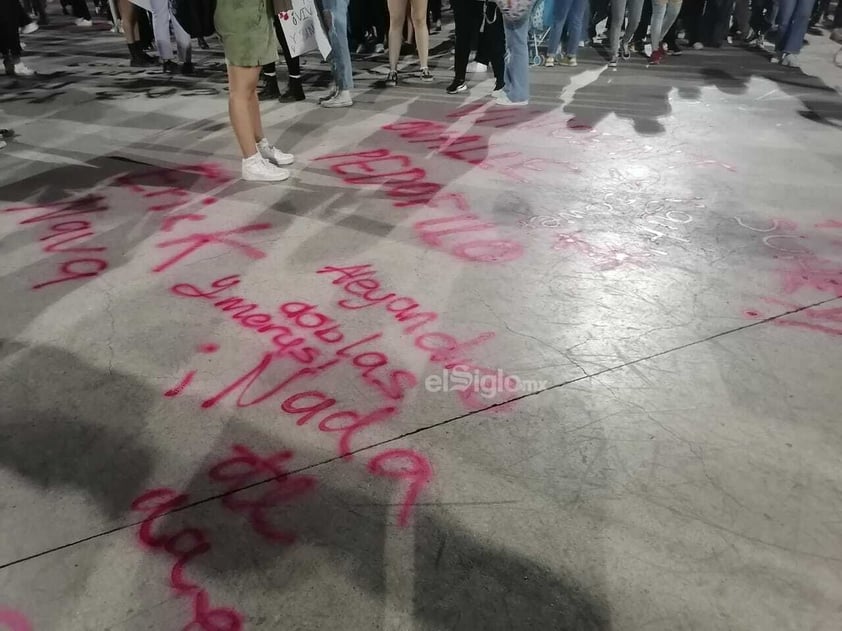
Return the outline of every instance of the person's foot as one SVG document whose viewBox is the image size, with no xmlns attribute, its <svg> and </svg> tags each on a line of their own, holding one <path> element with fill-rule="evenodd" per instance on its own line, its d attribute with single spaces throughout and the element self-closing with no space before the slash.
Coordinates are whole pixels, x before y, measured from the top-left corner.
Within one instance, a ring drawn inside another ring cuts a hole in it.
<svg viewBox="0 0 842 631">
<path fill-rule="evenodd" d="M 502 84 L 496 84 L 490 95 L 492 98 L 497 99 L 501 96 L 505 94 L 504 85 Z"/>
<path fill-rule="evenodd" d="M 398 75 L 396 71 L 390 71 L 387 76 L 384 83 L 386 87 L 396 87 L 398 83 Z"/>
<path fill-rule="evenodd" d="M 433 74 L 429 70 L 429 69 L 425 67 L 420 69 L 419 75 L 419 79 L 423 82 L 433 82 L 434 78 Z"/>
<path fill-rule="evenodd" d="M 252 156 L 242 160 L 242 179 L 246 181 L 261 182 L 277 182 L 287 180 L 290 176 L 290 172 L 269 162 L 258 152 Z"/>
<path fill-rule="evenodd" d="M 617 54 L 613 54 L 608 63 L 608 67 L 611 68 L 618 68 L 619 58 Z"/>
<path fill-rule="evenodd" d="M 652 54 L 649 59 L 649 65 L 657 65 L 662 62 L 666 55 L 663 48 L 657 48 Z"/>
<path fill-rule="evenodd" d="M 673 56 L 680 56 L 684 53 L 676 42 L 672 42 L 667 45 L 668 49 L 668 55 Z"/>
<path fill-rule="evenodd" d="M 162 64 L 162 69 L 164 73 L 169 74 L 177 74 L 179 70 L 179 65 L 172 60 L 165 60 Z"/>
<path fill-rule="evenodd" d="M 375 46 L 375 54 L 383 54 L 385 51 L 384 45 L 381 43 L 377 43 Z"/>
<path fill-rule="evenodd" d="M 565 55 L 560 62 L 560 65 L 568 67 L 574 67 L 578 66 L 577 56 Z"/>
<path fill-rule="evenodd" d="M 278 99 L 281 95 L 276 76 L 272 76 L 270 77 L 266 77 L 264 84 L 258 92 L 258 99 L 261 101 L 273 100 Z"/>
<path fill-rule="evenodd" d="M 646 44 L 641 39 L 637 41 L 633 42 L 632 46 L 634 51 L 640 54 L 646 54 Z"/>
<path fill-rule="evenodd" d="M 467 70 L 468 73 L 477 73 L 482 74 L 487 72 L 489 66 L 476 61 L 468 63 Z"/>
<path fill-rule="evenodd" d="M 831 31 L 830 38 L 831 40 L 838 43 L 842 43 L 842 28 L 836 28 Z M 842 10 L 842 8 L 837 8 L 837 11 Z"/>
<path fill-rule="evenodd" d="M 552 55 L 547 55 L 544 62 L 544 67 L 551 68 L 555 66 L 555 57 Z"/>
<path fill-rule="evenodd" d="M 765 49 L 766 45 L 766 40 L 765 35 L 759 34 L 757 38 L 754 40 L 753 47 L 760 49 Z"/>
<path fill-rule="evenodd" d="M 39 26 L 36 22 L 32 21 L 25 25 L 20 28 L 20 34 L 25 35 L 31 34 L 39 30 Z"/>
<path fill-rule="evenodd" d="M 442 25 L 441 20 L 438 20 L 433 23 L 431 31 L 433 33 L 440 33 L 442 29 Z"/>
<path fill-rule="evenodd" d="M 706 47 L 705 46 L 702 42 L 694 42 L 691 47 L 695 50 L 702 50 Z"/>
<path fill-rule="evenodd" d="M 288 84 L 286 91 L 278 97 L 278 101 L 285 103 L 303 101 L 306 99 L 300 78 L 291 78 Z"/>
<path fill-rule="evenodd" d="M 360 43 L 355 50 L 355 53 L 360 55 L 365 53 L 366 51 L 366 44 L 362 43 Z"/>
<path fill-rule="evenodd" d="M 331 98 L 320 103 L 321 106 L 327 108 L 341 108 L 350 107 L 354 104 L 349 90 L 344 90 L 343 91 L 339 91 Z"/>
<path fill-rule="evenodd" d="M 780 64 L 782 60 L 783 56 L 783 54 L 778 51 L 775 51 L 770 58 L 770 63 L 775 64 Z"/>
<path fill-rule="evenodd" d="M 205 39 L 206 38 L 200 37 L 198 38 L 197 39 L 199 48 L 203 50 L 208 50 L 209 46 Z"/>
<path fill-rule="evenodd" d="M 186 76 L 194 75 L 195 70 L 195 65 L 191 62 L 184 62 L 181 67 L 181 73 Z"/>
<path fill-rule="evenodd" d="M 468 88 L 465 82 L 454 79 L 452 83 L 447 87 L 446 92 L 449 94 L 455 94 L 467 91 Z"/>
<path fill-rule="evenodd" d="M 30 68 L 20 61 L 14 64 L 10 63 L 4 63 L 6 74 L 10 76 L 27 77 L 35 76 L 35 71 Z"/>
<path fill-rule="evenodd" d="M 800 68 L 800 65 L 797 54 L 788 53 L 784 53 L 780 60 L 780 65 L 785 67 L 794 68 Z"/>
<path fill-rule="evenodd" d="M 628 43 L 624 42 L 621 45 L 621 53 L 623 60 L 627 60 L 631 58 L 631 51 Z"/>
<path fill-rule="evenodd" d="M 75 25 L 78 27 L 91 27 L 93 24 L 92 20 L 81 18 L 79 18 L 75 20 Z"/>
<path fill-rule="evenodd" d="M 264 159 L 277 166 L 289 165 L 293 163 L 295 159 L 293 154 L 283 152 L 269 143 L 268 139 L 264 138 L 257 143 L 258 152 Z"/>
<path fill-rule="evenodd" d="M 496 98 L 495 103 L 500 106 L 507 107 L 520 107 L 528 105 L 528 101 L 512 101 L 504 91 L 501 95 Z"/>
</svg>

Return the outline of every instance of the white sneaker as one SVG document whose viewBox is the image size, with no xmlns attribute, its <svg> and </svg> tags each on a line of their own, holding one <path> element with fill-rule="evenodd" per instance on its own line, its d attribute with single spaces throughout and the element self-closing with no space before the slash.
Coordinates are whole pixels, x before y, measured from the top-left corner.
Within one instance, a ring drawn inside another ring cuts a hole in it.
<svg viewBox="0 0 842 631">
<path fill-rule="evenodd" d="M 800 68 L 797 54 L 788 53 L 784 53 L 780 61 L 780 65 L 782 66 L 794 68 Z"/>
<path fill-rule="evenodd" d="M 10 76 L 30 77 L 35 75 L 35 71 L 30 68 L 23 63 L 19 62 L 15 64 L 6 64 L 5 66 L 6 74 Z"/>
<path fill-rule="evenodd" d="M 488 68 L 486 64 L 478 63 L 480 62 L 473 61 L 468 64 L 467 69 L 467 73 L 486 73 Z"/>
<path fill-rule="evenodd" d="M 273 164 L 279 166 L 292 164 L 294 161 L 294 154 L 285 153 L 270 144 L 268 140 L 264 137 L 257 145 L 258 151 L 261 156 Z"/>
<path fill-rule="evenodd" d="M 375 45 L 375 54 L 383 54 L 385 49 L 384 50 L 384 45 L 380 43 L 379 43 Z"/>
<path fill-rule="evenodd" d="M 497 99 L 505 95 L 505 90 L 504 88 L 501 88 L 497 89 L 493 89 L 490 94 L 491 98 Z"/>
<path fill-rule="evenodd" d="M 93 24 L 92 20 L 90 20 L 82 18 L 77 18 L 79 19 L 75 20 L 75 25 L 78 27 L 91 27 Z"/>
<path fill-rule="evenodd" d="M 333 96 L 331 98 L 321 102 L 320 105 L 326 108 L 338 108 L 351 107 L 353 103 L 349 90 L 342 90 L 344 91 L 339 91 Z"/>
<path fill-rule="evenodd" d="M 26 35 L 31 34 L 39 30 L 39 25 L 33 21 L 25 25 L 20 29 L 20 33 Z"/>
<path fill-rule="evenodd" d="M 695 42 L 694 44 L 693 42 L 692 48 L 695 50 L 700 50 L 704 49 L 704 44 L 701 42 Z"/>
<path fill-rule="evenodd" d="M 0 149 L 4 148 L 5 147 L 7 143 L 4 140 L 0 139 Z"/>
<path fill-rule="evenodd" d="M 511 100 L 505 92 L 496 98 L 496 105 L 507 107 L 516 107 L 524 106 L 528 105 L 528 101 L 523 101 L 515 102 Z"/>
<path fill-rule="evenodd" d="M 265 160 L 259 152 L 248 158 L 243 159 L 242 164 L 242 177 L 244 181 L 265 182 L 277 182 L 287 180 L 290 176 L 290 172 L 287 170 L 274 165 Z"/>
</svg>

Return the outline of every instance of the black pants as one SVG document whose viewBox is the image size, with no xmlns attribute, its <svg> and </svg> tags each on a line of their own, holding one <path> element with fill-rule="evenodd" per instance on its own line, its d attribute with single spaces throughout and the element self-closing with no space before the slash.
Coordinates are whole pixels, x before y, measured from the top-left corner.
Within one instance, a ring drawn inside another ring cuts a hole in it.
<svg viewBox="0 0 842 631">
<path fill-rule="evenodd" d="M 702 42 L 706 45 L 717 47 L 721 46 L 728 33 L 731 16 L 734 8 L 735 0 L 707 0 L 702 17 Z"/>
<path fill-rule="evenodd" d="M 810 22 L 810 26 L 815 26 L 825 14 L 827 14 L 829 10 L 830 0 L 818 0 L 815 5 L 811 18 Z M 837 14 L 839 10 L 837 7 Z"/>
<path fill-rule="evenodd" d="M 833 28 L 842 28 L 842 0 L 837 5 L 835 10 L 835 14 L 833 24 Z"/>
<path fill-rule="evenodd" d="M 589 18 L 588 33 L 592 40 L 596 35 L 596 25 L 607 18 L 606 31 L 611 27 L 610 0 L 591 0 L 590 5 L 590 12 Z"/>
<path fill-rule="evenodd" d="M 442 0 L 428 0 L 428 10 L 430 14 L 431 18 L 433 22 L 437 22 L 441 20 L 442 6 Z M 370 0 L 363 0 L 368 1 Z"/>
<path fill-rule="evenodd" d="M 277 16 L 274 16 L 274 24 L 277 38 L 281 45 L 286 65 L 288 69 L 288 73 L 291 78 L 300 78 L 301 74 L 300 57 L 292 57 L 290 48 Z M 273 62 L 263 66 L 263 73 L 271 75 L 276 75 L 276 64 Z"/>
<path fill-rule="evenodd" d="M 502 16 L 494 2 L 481 3 L 476 0 L 452 0 L 456 32 L 455 59 L 455 80 L 459 82 L 465 81 L 473 36 L 479 34 L 477 58 L 489 59 L 498 85 L 502 87 L 505 67 L 505 39 Z"/>
<path fill-rule="evenodd" d="M 18 63 L 21 54 L 21 50 L 19 33 L 20 21 L 20 5 L 18 0 L 0 0 L 0 53 L 6 63 Z"/>
<path fill-rule="evenodd" d="M 72 0 L 71 4 L 74 17 L 81 18 L 88 20 L 91 20 L 91 14 L 87 5 L 86 0 Z"/>
<path fill-rule="evenodd" d="M 351 26 L 352 39 L 357 45 L 366 43 L 366 32 L 373 32 L 374 36 L 373 44 L 384 44 L 387 31 L 387 11 L 385 0 L 351 0 L 349 11 Z"/>
<path fill-rule="evenodd" d="M 750 23 L 751 28 L 759 35 L 764 35 L 769 31 L 772 26 L 772 22 L 771 18 L 775 0 L 752 0 Z"/>
<path fill-rule="evenodd" d="M 686 36 L 687 40 L 690 45 L 701 42 L 705 39 L 703 32 L 703 17 L 705 9 L 705 0 L 684 0 L 682 11 L 683 20 L 686 31 Z M 760 0 L 754 0 L 755 3 Z"/>
</svg>

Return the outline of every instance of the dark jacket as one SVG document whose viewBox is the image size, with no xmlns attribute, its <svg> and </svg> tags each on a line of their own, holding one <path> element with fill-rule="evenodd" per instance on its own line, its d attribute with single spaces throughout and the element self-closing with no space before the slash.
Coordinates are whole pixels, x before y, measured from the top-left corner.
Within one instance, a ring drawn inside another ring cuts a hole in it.
<svg viewBox="0 0 842 631">
<path fill-rule="evenodd" d="M 176 19 L 185 31 L 193 38 L 204 37 L 208 37 L 215 32 L 214 21 L 214 15 L 216 7 L 216 0 L 176 0 L 174 4 L 174 14 Z"/>
</svg>

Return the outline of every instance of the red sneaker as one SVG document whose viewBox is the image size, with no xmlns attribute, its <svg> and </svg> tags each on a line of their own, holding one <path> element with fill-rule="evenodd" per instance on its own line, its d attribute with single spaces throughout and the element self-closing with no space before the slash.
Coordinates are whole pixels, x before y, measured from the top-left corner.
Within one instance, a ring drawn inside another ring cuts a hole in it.
<svg viewBox="0 0 842 631">
<path fill-rule="evenodd" d="M 663 59 L 665 58 L 666 54 L 663 48 L 659 48 L 653 52 L 649 59 L 649 65 L 655 65 L 660 64 Z"/>
</svg>

